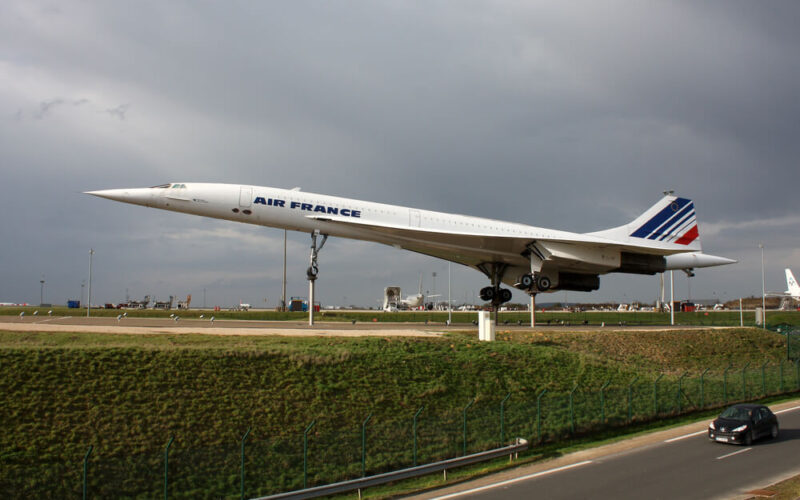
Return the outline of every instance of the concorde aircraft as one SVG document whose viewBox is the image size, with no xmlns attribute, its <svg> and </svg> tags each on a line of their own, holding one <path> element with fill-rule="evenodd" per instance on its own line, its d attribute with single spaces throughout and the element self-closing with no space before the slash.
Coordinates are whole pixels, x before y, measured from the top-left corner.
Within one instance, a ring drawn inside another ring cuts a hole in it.
<svg viewBox="0 0 800 500">
<path fill-rule="evenodd" d="M 614 228 L 588 233 L 576 233 L 542 228 L 518 223 L 376 203 L 280 188 L 212 183 L 171 183 L 148 188 L 114 189 L 86 192 L 92 195 L 117 201 L 190 214 L 310 233 L 312 238 L 311 265 L 308 270 L 308 279 L 315 279 L 318 271 L 316 256 L 329 235 L 381 243 L 469 266 L 485 274 L 492 284 L 480 290 L 480 298 L 497 306 L 512 299 L 511 290 L 499 287 L 503 282 L 532 294 L 564 290 L 589 292 L 599 289 L 599 275 L 613 272 L 650 275 L 669 270 L 686 270 L 734 263 L 734 260 L 702 253 L 694 204 L 691 200 L 668 194 L 630 223 Z M 316 238 L 321 235 L 324 239 L 319 246 Z"/>
</svg>

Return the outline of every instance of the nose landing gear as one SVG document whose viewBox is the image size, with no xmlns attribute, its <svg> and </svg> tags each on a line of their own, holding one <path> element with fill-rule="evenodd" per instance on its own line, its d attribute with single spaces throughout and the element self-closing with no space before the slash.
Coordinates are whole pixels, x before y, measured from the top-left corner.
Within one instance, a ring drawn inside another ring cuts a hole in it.
<svg viewBox="0 0 800 500">
<path fill-rule="evenodd" d="M 316 229 L 311 235 L 312 242 L 311 246 L 310 265 L 307 269 L 307 278 L 309 282 L 309 301 L 308 305 L 309 319 L 309 326 L 313 326 L 314 322 L 314 301 L 315 283 L 319 270 L 317 259 L 318 257 L 318 253 L 324 245 L 328 237 L 328 234 L 322 234 L 323 238 L 319 245 L 317 243 L 317 236 L 321 233 Z"/>
</svg>

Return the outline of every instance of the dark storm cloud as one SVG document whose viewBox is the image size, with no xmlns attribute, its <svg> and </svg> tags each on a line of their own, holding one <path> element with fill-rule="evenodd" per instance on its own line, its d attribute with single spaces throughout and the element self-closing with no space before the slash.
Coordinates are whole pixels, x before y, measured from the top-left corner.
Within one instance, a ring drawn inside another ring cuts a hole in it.
<svg viewBox="0 0 800 500">
<path fill-rule="evenodd" d="M 0 226 L 15 242 L 0 249 L 4 266 L 0 300 L 33 300 L 43 267 L 62 271 L 65 297 L 84 276 L 85 247 L 95 244 L 116 277 L 107 276 L 108 292 L 118 298 L 124 281 L 144 290 L 207 289 L 229 303 L 274 299 L 281 263 L 282 231 L 245 227 L 115 204 L 78 194 L 88 189 L 152 185 L 169 181 L 213 181 L 271 185 L 516 221 L 574 231 L 591 231 L 628 222 L 649 206 L 668 188 L 696 200 L 706 251 L 741 259 L 737 268 L 701 271 L 692 289 L 702 297 L 725 287 L 729 295 L 757 293 L 760 287 L 758 242 L 764 241 L 779 289 L 782 267 L 797 264 L 798 200 L 796 179 L 800 120 L 798 35 L 794 22 L 800 9 L 794 2 L 659 3 L 597 2 L 257 3 L 136 2 L 79 4 L 8 2 L 0 6 L 0 111 L 0 148 L 3 152 L 2 211 L 21 214 Z M 389 284 L 414 291 L 420 273 L 445 272 L 440 261 L 365 243 L 334 241 L 325 249 L 321 287 L 324 301 L 369 304 Z M 651 298 L 654 277 L 606 277 L 598 294 L 571 294 L 571 299 Z M 471 291 L 484 283 L 479 273 L 458 269 L 459 288 Z M 298 257 L 293 269 L 298 294 L 303 294 L 304 257 Z M 307 235 L 291 235 L 296 255 L 304 255 Z M 247 279 L 242 269 L 259 270 Z"/>
</svg>

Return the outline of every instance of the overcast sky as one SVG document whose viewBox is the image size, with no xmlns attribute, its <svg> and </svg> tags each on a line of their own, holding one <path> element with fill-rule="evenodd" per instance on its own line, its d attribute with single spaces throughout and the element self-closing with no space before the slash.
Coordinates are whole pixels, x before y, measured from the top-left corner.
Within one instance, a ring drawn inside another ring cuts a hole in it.
<svg viewBox="0 0 800 500">
<path fill-rule="evenodd" d="M 150 186 L 168 182 L 226 182 L 280 187 L 520 222 L 583 233 L 625 223 L 652 205 L 666 188 L 695 201 L 704 251 L 739 260 L 737 265 L 699 270 L 691 281 L 676 273 L 677 297 L 730 299 L 761 294 L 761 254 L 757 244 L 763 241 L 767 290 L 785 290 L 783 267 L 800 268 L 800 163 L 800 5 L 796 2 L 435 2 L 178 2 L 49 2 L 7 0 L 0 7 L 0 301 L 39 303 L 40 279 L 45 279 L 44 302 L 61 303 L 78 298 L 88 277 L 89 249 L 94 247 L 93 302 L 118 302 L 126 298 L 193 294 L 195 305 L 226 306 L 242 302 L 274 308 L 281 296 L 283 231 L 120 204 L 81 194 L 85 190 Z M 415 293 L 422 273 L 424 290 L 447 292 L 447 262 L 371 243 L 332 238 L 321 253 L 318 293 L 324 305 L 378 305 L 384 286 L 402 286 L 404 294 Z M 539 301 L 655 301 L 659 277 L 606 274 L 596 293 L 558 292 Z M 289 233 L 289 295 L 307 295 L 308 234 Z M 453 300 L 471 301 L 488 281 L 477 271 L 452 265 Z M 526 302 L 526 295 L 515 291 L 515 301 Z"/>
</svg>

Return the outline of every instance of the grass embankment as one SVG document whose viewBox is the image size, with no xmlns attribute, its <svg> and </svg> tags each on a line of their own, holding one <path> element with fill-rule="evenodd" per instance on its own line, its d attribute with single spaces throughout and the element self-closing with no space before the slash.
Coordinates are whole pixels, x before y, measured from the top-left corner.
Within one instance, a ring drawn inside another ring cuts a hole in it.
<svg viewBox="0 0 800 500">
<path fill-rule="evenodd" d="M 240 438 L 252 426 L 246 445 L 247 494 L 251 496 L 302 487 L 302 434 L 307 425 L 316 420 L 309 434 L 309 484 L 320 484 L 361 475 L 361 425 L 369 414 L 367 474 L 412 465 L 412 415 L 424 405 L 418 424 L 418 464 L 462 454 L 462 410 L 475 398 L 468 412 L 467 452 L 499 445 L 499 400 L 511 393 L 505 407 L 504 440 L 517 436 L 554 441 L 572 433 L 588 433 L 601 427 L 601 412 L 609 424 L 624 425 L 630 408 L 635 422 L 723 401 L 740 399 L 796 388 L 794 365 L 779 365 L 785 354 L 785 337 L 756 329 L 723 331 L 616 333 L 498 333 L 498 343 L 478 343 L 474 335 L 452 334 L 439 339 L 224 337 L 198 335 L 150 336 L 0 332 L 0 418 L 5 430 L 0 439 L 0 495 L 71 496 L 80 493 L 81 459 L 91 444 L 90 489 L 99 495 L 153 497 L 161 492 L 163 477 L 163 448 L 170 436 L 176 436 L 170 452 L 170 496 L 238 497 Z M 766 362 L 770 364 L 762 380 L 760 367 Z M 709 368 L 700 389 L 699 374 Z M 573 389 L 573 409 L 566 398 Z M 536 419 L 537 396 L 542 418 Z M 777 367 L 785 371 L 779 382 Z"/>
<path fill-rule="evenodd" d="M 184 318 L 214 317 L 221 320 L 286 321 L 305 321 L 309 313 L 266 310 L 234 311 L 230 310 L 215 311 L 198 309 L 176 310 L 130 309 L 126 310 L 108 309 L 91 309 L 91 315 L 97 317 L 115 317 L 124 312 L 130 317 L 141 318 L 166 318 L 176 314 Z M 583 312 L 537 311 L 536 316 L 537 325 L 629 325 L 670 325 L 670 313 L 587 311 Z M 433 323 L 444 324 L 448 319 L 448 313 L 439 311 L 405 311 L 395 312 L 338 310 L 318 312 L 316 318 L 320 321 L 347 322 L 363 322 Z M 753 311 L 744 311 L 741 317 L 739 311 L 700 311 L 688 313 L 675 313 L 676 325 L 723 326 L 739 326 L 741 321 L 746 326 L 754 325 L 755 317 Z M 16 316 L 23 312 L 29 316 L 36 312 L 41 316 L 51 310 L 54 316 L 72 316 L 85 315 L 86 309 L 71 309 L 64 307 L 53 307 L 47 308 L 27 306 L 23 307 L 0 307 L 0 316 Z M 800 326 L 800 311 L 768 311 L 767 316 L 768 325 L 786 324 Z M 530 313 L 526 311 L 517 312 L 508 311 L 499 313 L 500 324 L 530 324 Z M 470 324 L 477 319 L 477 311 L 466 312 L 452 311 L 453 324 Z"/>
</svg>

